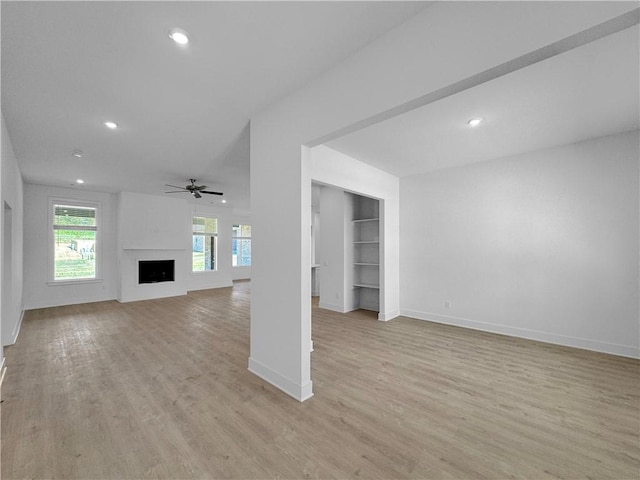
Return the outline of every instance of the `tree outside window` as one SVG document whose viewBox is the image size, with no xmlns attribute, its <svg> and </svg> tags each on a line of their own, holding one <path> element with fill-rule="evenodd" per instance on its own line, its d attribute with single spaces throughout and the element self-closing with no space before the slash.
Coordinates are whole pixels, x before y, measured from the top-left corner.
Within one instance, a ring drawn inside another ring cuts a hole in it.
<svg viewBox="0 0 640 480">
<path fill-rule="evenodd" d="M 59 204 L 53 204 L 53 223 L 54 253 L 53 257 L 54 269 L 54 280 L 69 280 L 96 279 L 96 239 L 97 233 L 96 208 L 83 206 Z"/>
</svg>

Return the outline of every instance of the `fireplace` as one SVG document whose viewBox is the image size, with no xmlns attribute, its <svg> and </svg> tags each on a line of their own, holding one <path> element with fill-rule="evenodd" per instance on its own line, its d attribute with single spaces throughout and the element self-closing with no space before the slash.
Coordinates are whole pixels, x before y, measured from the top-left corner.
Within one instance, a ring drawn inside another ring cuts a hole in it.
<svg viewBox="0 0 640 480">
<path fill-rule="evenodd" d="M 150 260 L 142 261 L 142 260 L 138 262 L 138 283 L 141 284 L 151 283 L 170 282 L 174 282 L 174 270 L 175 260 Z"/>
</svg>

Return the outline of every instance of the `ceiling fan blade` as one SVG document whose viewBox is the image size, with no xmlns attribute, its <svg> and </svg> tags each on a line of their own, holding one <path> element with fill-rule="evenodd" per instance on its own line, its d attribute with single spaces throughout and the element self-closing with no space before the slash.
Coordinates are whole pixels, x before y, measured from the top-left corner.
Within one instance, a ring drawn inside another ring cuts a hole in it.
<svg viewBox="0 0 640 480">
<path fill-rule="evenodd" d="M 178 190 L 180 191 L 175 191 L 163 192 L 166 193 L 184 193 L 187 191 L 185 190 Z"/>
<path fill-rule="evenodd" d="M 172 185 L 166 184 L 164 185 L 166 186 L 174 188 L 182 189 L 183 191 L 187 190 L 186 188 L 179 186 Z"/>
<path fill-rule="evenodd" d="M 198 191 L 195 190 L 191 192 L 194 197 L 197 198 L 201 198 L 201 196 Z"/>
<path fill-rule="evenodd" d="M 201 190 L 200 193 L 203 193 L 217 195 L 223 195 L 223 193 L 222 192 L 218 192 L 210 191 Z"/>
</svg>

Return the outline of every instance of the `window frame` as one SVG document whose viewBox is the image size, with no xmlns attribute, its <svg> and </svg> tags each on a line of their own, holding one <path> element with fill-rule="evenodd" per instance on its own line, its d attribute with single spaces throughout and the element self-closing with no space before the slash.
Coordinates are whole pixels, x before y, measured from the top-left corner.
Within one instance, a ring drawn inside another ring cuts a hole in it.
<svg viewBox="0 0 640 480">
<path fill-rule="evenodd" d="M 192 213 L 190 225 L 191 233 L 191 273 L 195 274 L 199 274 L 215 272 L 219 271 L 218 245 L 219 241 L 218 237 L 219 223 L 219 218 L 214 215 L 199 213 Z M 196 235 L 200 235 L 211 238 L 214 238 L 214 268 L 212 269 L 194 270 L 193 247 L 193 237 Z M 216 221 L 216 229 L 215 233 L 199 232 L 194 231 L 194 218 L 204 218 Z"/>
<path fill-rule="evenodd" d="M 49 197 L 48 208 L 48 260 L 47 285 L 54 285 L 77 284 L 95 283 L 102 282 L 102 258 L 103 254 L 102 247 L 102 203 L 97 201 L 89 201 L 58 197 Z M 73 279 L 69 278 L 61 279 L 55 279 L 55 231 L 60 229 L 55 229 L 55 210 L 56 206 L 64 206 L 84 208 L 93 208 L 95 211 L 95 232 L 94 257 L 95 273 L 93 277 L 89 277 Z"/>
<path fill-rule="evenodd" d="M 242 236 L 242 227 L 245 226 L 252 228 L 252 225 L 248 223 L 232 223 L 232 247 L 231 251 L 232 257 L 232 268 L 244 268 L 251 267 L 252 263 L 252 251 L 249 260 L 249 265 L 234 265 L 233 262 L 234 261 L 233 254 L 233 242 L 236 240 L 247 240 L 252 241 L 252 236 Z M 241 233 L 239 236 L 234 234 L 234 228 L 238 226 Z"/>
</svg>

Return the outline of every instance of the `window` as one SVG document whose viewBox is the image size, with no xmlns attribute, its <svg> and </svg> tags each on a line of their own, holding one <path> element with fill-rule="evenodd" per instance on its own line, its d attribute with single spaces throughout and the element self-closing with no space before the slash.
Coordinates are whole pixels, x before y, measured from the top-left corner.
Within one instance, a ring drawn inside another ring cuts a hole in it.
<svg viewBox="0 0 640 480">
<path fill-rule="evenodd" d="M 232 266 L 251 266 L 251 225 L 233 225 L 232 248 Z"/>
<path fill-rule="evenodd" d="M 203 271 L 212 271 L 216 270 L 217 236 L 217 218 L 198 216 L 194 216 L 192 224 L 193 237 L 192 240 L 192 269 L 194 272 Z"/>
<path fill-rule="evenodd" d="M 98 226 L 97 217 L 97 207 L 74 205 L 53 202 L 53 256 L 54 272 L 53 277 L 54 281 L 71 280 L 96 279 L 97 239 Z"/>
</svg>

